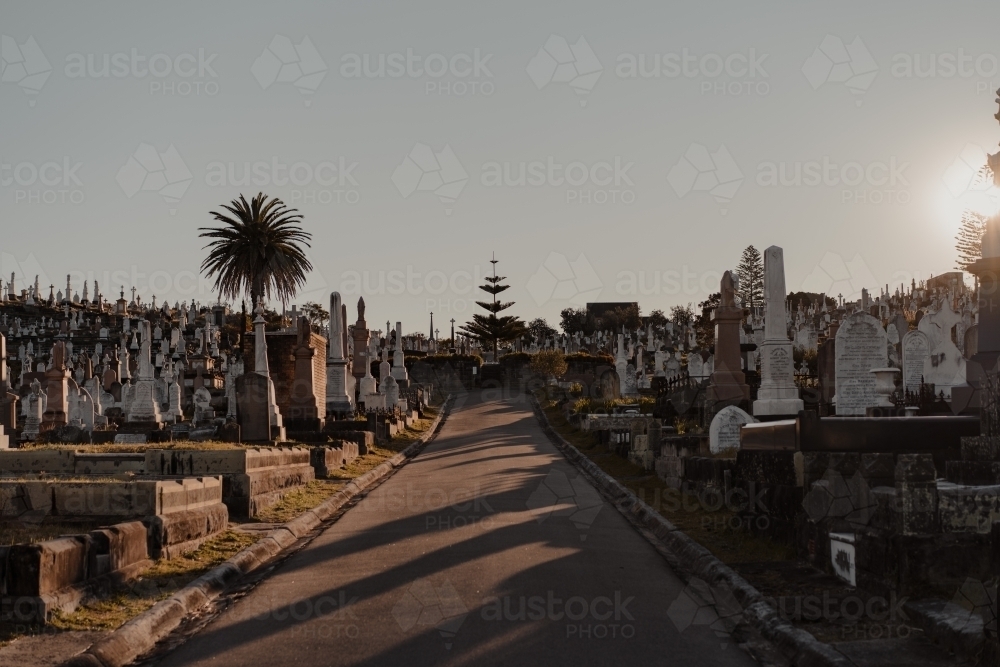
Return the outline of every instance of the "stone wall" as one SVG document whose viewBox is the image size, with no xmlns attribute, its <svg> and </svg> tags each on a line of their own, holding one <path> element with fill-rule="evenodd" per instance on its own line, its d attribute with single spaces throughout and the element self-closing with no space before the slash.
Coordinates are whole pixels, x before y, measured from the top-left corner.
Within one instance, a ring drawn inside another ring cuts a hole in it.
<svg viewBox="0 0 1000 667">
<path fill-rule="evenodd" d="M 306 484 L 315 478 L 308 447 L 267 447 L 232 450 L 146 450 L 145 470 L 152 474 L 221 475 L 223 482 L 222 498 L 232 514 L 243 516 L 254 516 L 261 510 L 279 501 L 284 494 Z"/>
<path fill-rule="evenodd" d="M 114 525 L 85 534 L 69 536 L 34 544 L 20 544 L 0 548 L 0 621 L 22 624 L 43 624 L 49 621 L 56 610 L 71 612 L 87 597 L 100 590 L 108 590 L 135 576 L 150 565 L 146 528 L 140 521 Z"/>
</svg>

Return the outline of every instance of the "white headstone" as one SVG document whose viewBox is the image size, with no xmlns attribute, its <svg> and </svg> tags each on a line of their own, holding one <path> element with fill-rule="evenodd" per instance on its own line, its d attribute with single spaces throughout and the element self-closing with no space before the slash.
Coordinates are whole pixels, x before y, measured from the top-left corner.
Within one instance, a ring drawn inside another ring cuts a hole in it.
<svg viewBox="0 0 1000 667">
<path fill-rule="evenodd" d="M 922 331 L 914 330 L 904 334 L 902 341 L 902 372 L 904 389 L 913 392 L 918 392 L 924 372 L 924 365 L 930 355 L 930 342 L 928 336 Z"/>
<path fill-rule="evenodd" d="M 869 314 L 859 312 L 845 317 L 836 334 L 835 350 L 836 415 L 841 416 L 864 416 L 866 408 L 878 405 L 880 399 L 876 389 L 876 378 L 870 371 L 877 368 L 885 368 L 888 362 L 886 333 L 877 319 Z"/>
<path fill-rule="evenodd" d="M 727 406 L 718 412 L 711 421 L 709 432 L 710 451 L 714 454 L 740 448 L 740 426 L 749 423 L 756 423 L 756 419 L 738 407 L 734 406 Z"/>
</svg>

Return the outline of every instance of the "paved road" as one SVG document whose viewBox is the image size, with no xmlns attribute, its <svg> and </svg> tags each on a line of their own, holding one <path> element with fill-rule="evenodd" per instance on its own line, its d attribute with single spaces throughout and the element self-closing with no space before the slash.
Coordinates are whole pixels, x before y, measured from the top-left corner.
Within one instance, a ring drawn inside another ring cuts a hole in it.
<svg viewBox="0 0 1000 667">
<path fill-rule="evenodd" d="M 436 440 L 424 452 L 374 491 L 232 607 L 164 659 L 162 665 L 303 667 L 318 665 L 599 665 L 622 664 L 695 666 L 755 664 L 724 634 L 718 634 L 690 613 L 667 614 L 685 587 L 649 544 L 586 482 L 546 439 L 525 401 L 487 400 L 473 393 L 459 401 Z"/>
</svg>

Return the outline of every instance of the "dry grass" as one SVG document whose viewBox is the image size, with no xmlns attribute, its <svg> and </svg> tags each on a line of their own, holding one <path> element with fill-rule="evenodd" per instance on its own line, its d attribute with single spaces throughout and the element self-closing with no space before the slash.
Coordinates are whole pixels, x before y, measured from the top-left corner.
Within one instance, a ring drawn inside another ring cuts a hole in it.
<svg viewBox="0 0 1000 667">
<path fill-rule="evenodd" d="M 17 521 L 0 523 L 0 546 L 6 546 L 14 544 L 32 544 L 68 535 L 83 534 L 99 528 L 101 524 L 89 522 L 71 523 L 43 523 L 35 524 Z"/>
<path fill-rule="evenodd" d="M 56 614 L 51 627 L 56 630 L 70 630 L 109 631 L 115 629 L 261 538 L 263 534 L 238 530 L 238 524 L 202 544 L 196 551 L 170 560 L 161 560 L 122 590 L 109 598 L 87 604 L 71 614 Z M 424 411 L 426 416 L 395 436 L 387 447 L 378 447 L 334 473 L 333 479 L 314 481 L 285 495 L 281 501 L 261 512 L 250 522 L 283 523 L 320 504 L 342 488 L 347 481 L 363 474 L 404 449 L 427 432 L 437 414 L 437 410 L 429 408 Z M 36 533 L 39 540 L 62 534 L 84 532 L 80 526 L 62 527 L 53 524 Z M 97 445 L 72 448 L 87 451 L 143 451 L 134 445 Z M 230 449 L 239 447 L 228 443 L 174 443 L 170 445 L 154 445 L 158 448 L 181 448 L 207 444 L 206 449 Z M 0 631 L 0 646 L 17 638 L 18 634 Z M 20 534 L 11 529 L 8 536 L 14 541 L 21 541 Z M 0 532 L 5 541 L 9 533 Z"/>
<path fill-rule="evenodd" d="M 230 529 L 204 543 L 195 551 L 170 560 L 161 560 L 135 580 L 131 582 L 129 588 L 121 591 L 109 598 L 88 604 L 69 614 L 56 613 L 51 624 L 54 628 L 60 630 L 113 630 L 234 555 L 257 540 L 259 536 Z"/>
<path fill-rule="evenodd" d="M 314 480 L 306 485 L 287 494 L 277 503 L 258 513 L 252 521 L 267 523 L 285 523 L 295 518 L 304 512 L 318 506 L 345 486 L 345 482 L 337 480 Z"/>
<path fill-rule="evenodd" d="M 765 538 L 756 537 L 748 532 L 735 512 L 723 508 L 715 511 L 708 511 L 695 495 L 682 495 L 679 490 L 669 488 L 659 477 L 622 457 L 610 452 L 598 442 L 596 434 L 578 430 L 566 420 L 561 410 L 550 402 L 544 405 L 546 414 L 553 429 L 607 473 L 632 491 L 691 538 L 709 550 L 724 563 L 785 561 L 795 557 L 791 546 L 777 543 Z"/>
</svg>

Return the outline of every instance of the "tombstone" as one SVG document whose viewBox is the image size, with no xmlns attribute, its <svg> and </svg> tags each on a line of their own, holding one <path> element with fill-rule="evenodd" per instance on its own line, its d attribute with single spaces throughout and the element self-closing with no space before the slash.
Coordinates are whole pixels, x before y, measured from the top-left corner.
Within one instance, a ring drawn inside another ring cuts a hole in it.
<svg viewBox="0 0 1000 667">
<path fill-rule="evenodd" d="M 880 397 L 876 390 L 876 379 L 870 370 L 886 367 L 888 361 L 886 334 L 878 319 L 866 313 L 858 312 L 845 317 L 836 333 L 835 354 L 836 415 L 841 416 L 865 416 L 867 408 L 878 405 Z"/>
<path fill-rule="evenodd" d="M 615 364 L 615 368 L 619 381 L 618 385 L 624 397 L 629 390 L 628 369 L 629 364 L 627 358 L 624 348 L 624 335 L 620 333 L 617 337 L 617 347 Z M 634 377 L 631 383 L 634 389 Z"/>
<path fill-rule="evenodd" d="M 397 321 L 395 326 L 396 338 L 396 343 L 392 361 L 392 375 L 401 386 L 407 386 L 408 382 L 408 375 L 405 366 L 405 358 L 402 339 L 402 326 L 400 321 Z"/>
<path fill-rule="evenodd" d="M 797 415 L 803 408 L 803 402 L 799 397 L 799 392 L 794 380 L 793 353 L 792 344 L 787 335 L 785 302 L 786 298 L 783 259 L 783 249 L 772 245 L 764 251 L 764 266 L 765 318 L 764 339 L 759 348 L 760 354 L 761 382 L 757 399 L 753 405 L 753 415 Z"/>
<path fill-rule="evenodd" d="M 240 428 L 241 440 L 248 442 L 264 442 L 271 441 L 271 428 L 268 411 L 270 399 L 269 395 L 272 386 L 268 377 L 255 372 L 249 372 L 236 378 L 237 418 Z"/>
<path fill-rule="evenodd" d="M 194 417 L 193 421 L 195 425 L 200 425 L 215 418 L 215 413 L 211 405 L 212 397 L 210 391 L 204 386 L 196 390 L 193 395 L 194 411 Z"/>
<path fill-rule="evenodd" d="M 915 393 L 919 391 L 924 374 L 924 366 L 930 355 L 930 342 L 926 334 L 921 331 L 915 330 L 906 332 L 902 340 L 902 366 L 903 386 L 905 390 Z"/>
<path fill-rule="evenodd" d="M 391 377 L 392 367 L 388 360 L 388 348 L 383 348 L 383 355 L 382 360 L 379 365 L 379 384 L 384 383 L 387 377 Z"/>
<path fill-rule="evenodd" d="M 280 442 L 286 439 L 284 423 L 276 402 L 274 384 L 270 377 L 267 353 L 267 345 L 265 333 L 265 326 L 266 322 L 263 316 L 264 311 L 262 301 L 257 307 L 254 323 L 255 345 L 255 369 L 254 373 L 264 378 L 267 387 L 265 411 L 269 426 L 268 440 Z M 250 440 L 245 431 L 241 431 L 243 440 Z M 256 391 L 257 384 L 251 384 L 251 390 Z M 257 430 L 252 431 L 256 436 Z M 241 421 L 241 430 L 244 425 Z"/>
<path fill-rule="evenodd" d="M 367 327 L 365 316 L 365 305 L 363 297 L 360 297 L 358 303 L 358 319 L 354 326 L 352 338 L 354 345 L 354 356 L 352 370 L 353 375 L 358 382 L 367 375 L 370 376 L 370 366 L 369 349 L 370 333 Z"/>
<path fill-rule="evenodd" d="M 156 428 L 163 420 L 155 389 L 155 371 L 150 357 L 151 349 L 150 322 L 141 319 L 137 333 L 141 334 L 142 341 L 137 358 L 137 376 L 129 393 L 129 406 L 126 412 L 126 418 L 128 422 L 139 422 L 148 423 Z"/>
<path fill-rule="evenodd" d="M 955 330 L 961 325 L 961 316 L 951 308 L 951 298 L 945 297 L 938 310 L 921 318 L 918 324 L 918 330 L 926 334 L 930 344 L 930 355 L 925 361 L 923 373 L 925 384 L 934 384 L 936 394 L 943 392 L 946 399 L 951 400 L 952 388 L 966 384 L 966 360 L 952 338 L 957 335 Z"/>
<path fill-rule="evenodd" d="M 290 394 L 288 429 L 315 431 L 322 430 L 325 419 L 325 408 L 321 409 L 315 394 L 314 369 L 314 357 L 317 351 L 312 345 L 312 330 L 307 317 L 301 316 L 296 319 L 297 331 L 297 342 L 294 353 L 295 360 L 293 385 Z"/>
<path fill-rule="evenodd" d="M 41 385 L 36 377 L 31 384 L 29 393 L 25 400 L 25 410 L 26 418 L 25 425 L 22 431 L 22 438 L 25 440 L 34 440 L 38 437 L 40 433 L 46 407 L 46 398 L 41 389 Z"/>
<path fill-rule="evenodd" d="M 625 375 L 625 382 L 623 390 L 623 396 L 630 397 L 638 396 L 639 394 L 638 390 L 637 373 L 636 367 L 633 364 L 629 363 L 626 368 Z"/>
<path fill-rule="evenodd" d="M 664 374 L 667 379 L 673 379 L 680 375 L 681 367 L 680 353 L 679 350 L 675 350 L 675 352 L 669 355 L 664 365 Z"/>
<path fill-rule="evenodd" d="M 46 385 L 46 409 L 43 417 L 42 432 L 68 425 L 68 392 L 70 377 L 70 373 L 66 366 L 66 344 L 59 340 L 52 348 L 52 363 L 51 368 L 45 371 Z"/>
<path fill-rule="evenodd" d="M 707 399 L 711 402 L 735 402 L 749 401 L 750 390 L 741 367 L 740 340 L 739 335 L 743 309 L 735 305 L 735 280 L 731 272 L 727 270 L 720 282 L 721 303 L 715 310 L 715 340 L 714 367 L 707 393 Z"/>
<path fill-rule="evenodd" d="M 343 306 L 339 292 L 331 292 L 330 307 L 329 342 L 327 364 L 326 411 L 328 420 L 336 416 L 345 416 L 353 411 L 353 391 L 348 392 L 347 378 L 348 372 L 348 361 L 346 357 L 346 330 Z"/>
<path fill-rule="evenodd" d="M 704 361 L 701 356 L 700 352 L 695 351 L 688 353 L 687 364 L 687 372 L 689 377 L 698 381 L 702 380 L 705 377 L 704 372 L 705 366 Z"/>
<path fill-rule="evenodd" d="M 978 325 L 972 325 L 966 329 L 964 336 L 964 353 L 967 359 L 974 357 L 978 352 Z"/>
<path fill-rule="evenodd" d="M 400 398 L 399 386 L 397 380 L 390 374 L 386 379 L 384 385 L 385 407 L 388 409 L 392 409 L 396 407 L 399 402 Z"/>
<path fill-rule="evenodd" d="M 717 454 L 723 452 L 736 450 L 740 449 L 740 427 L 748 423 L 757 423 L 755 418 L 736 406 L 732 405 L 723 408 L 712 419 L 709 430 L 709 443 L 711 454 Z"/>
</svg>

